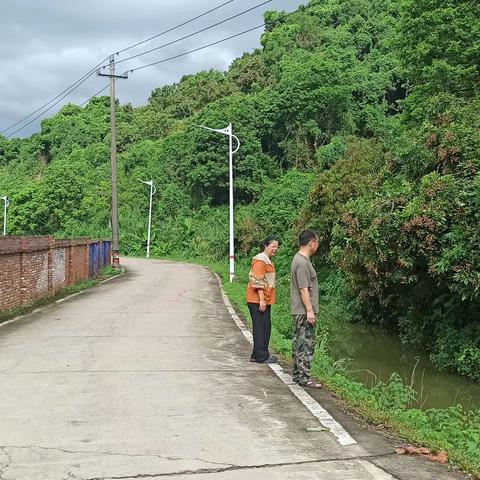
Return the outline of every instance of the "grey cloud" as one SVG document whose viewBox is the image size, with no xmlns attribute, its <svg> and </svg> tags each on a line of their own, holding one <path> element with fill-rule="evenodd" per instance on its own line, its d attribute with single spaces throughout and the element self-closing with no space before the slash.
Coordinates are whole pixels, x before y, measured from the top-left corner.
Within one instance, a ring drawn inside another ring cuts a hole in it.
<svg viewBox="0 0 480 480">
<path fill-rule="evenodd" d="M 19 0 L 2 0 L 2 28 L 0 32 L 0 53 L 3 65 L 0 74 L 0 131 L 33 111 L 82 76 L 109 54 L 146 38 L 221 4 L 224 0 L 143 0 L 129 1 L 107 0 L 99 1 L 47 0 L 43 1 Z M 130 102 L 136 105 L 145 103 L 153 89 L 177 81 L 184 75 L 211 68 L 225 70 L 236 57 L 259 46 L 260 29 L 212 48 L 179 58 L 174 61 L 136 72 L 127 80 L 118 84 L 118 97 L 122 103 Z M 293 10 L 307 0 L 275 0 L 256 10 L 189 39 L 119 66 L 119 71 L 132 68 L 196 48 L 261 23 L 265 10 Z M 257 4 L 262 0 L 236 0 L 223 8 L 205 17 L 133 50 L 124 53 L 119 59 L 162 44 L 216 22 Z M 48 112 L 47 116 L 53 115 L 65 102 L 82 103 L 107 83 L 105 79 L 93 76 L 55 108 Z M 27 136 L 38 130 L 41 118 L 16 135 Z"/>
</svg>

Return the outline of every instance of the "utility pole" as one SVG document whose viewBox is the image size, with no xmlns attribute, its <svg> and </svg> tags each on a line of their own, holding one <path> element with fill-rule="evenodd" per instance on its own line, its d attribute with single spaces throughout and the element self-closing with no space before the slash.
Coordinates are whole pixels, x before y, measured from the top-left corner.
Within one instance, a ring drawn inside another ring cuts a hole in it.
<svg viewBox="0 0 480 480">
<path fill-rule="evenodd" d="M 100 69 L 96 71 L 98 76 L 105 76 L 110 78 L 110 99 L 111 121 L 111 172 L 112 194 L 112 263 L 114 268 L 119 268 L 119 228 L 118 205 L 117 174 L 117 154 L 116 131 L 116 106 L 115 83 L 115 79 L 126 79 L 129 77 L 126 73 L 122 75 L 115 75 L 115 61 L 113 53 L 109 58 L 110 74 L 101 73 Z"/>
</svg>

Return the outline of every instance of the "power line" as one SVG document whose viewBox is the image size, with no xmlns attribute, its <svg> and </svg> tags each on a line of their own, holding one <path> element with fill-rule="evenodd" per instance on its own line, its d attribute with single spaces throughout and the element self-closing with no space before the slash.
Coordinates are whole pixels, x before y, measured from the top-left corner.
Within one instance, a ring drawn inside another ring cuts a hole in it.
<svg viewBox="0 0 480 480">
<path fill-rule="evenodd" d="M 195 49 L 172 56 L 162 60 L 145 65 L 129 70 L 125 71 L 124 74 L 129 72 L 133 73 L 135 71 L 143 69 L 157 64 L 164 63 L 183 56 L 202 50 L 229 40 L 245 34 L 265 26 L 265 22 L 263 24 L 253 27 L 233 35 L 224 38 L 206 45 L 199 47 Z M 80 107 L 85 105 L 91 100 L 101 93 L 109 87 L 108 83 L 103 88 L 93 95 L 87 100 L 80 105 Z"/>
<path fill-rule="evenodd" d="M 143 69 L 157 64 L 164 63 L 183 56 L 202 50 L 229 40 L 240 36 L 263 27 L 267 24 L 263 23 L 263 24 L 253 27 L 233 35 L 224 38 L 206 45 L 197 48 L 183 53 L 172 56 L 162 60 L 129 70 L 125 71 L 124 74 L 129 72 L 133 73 L 135 71 Z M 107 84 L 100 90 L 80 105 L 80 107 L 84 106 L 94 98 L 105 90 L 110 86 Z"/>
<path fill-rule="evenodd" d="M 273 0 L 267 0 L 241 12 L 208 26 L 189 34 L 169 42 L 159 46 L 132 56 L 123 59 L 116 62 L 117 65 L 124 62 L 147 54 L 174 44 L 204 32 L 215 27 L 227 22 L 233 19 L 237 18 L 258 8 L 266 4 L 271 2 Z M 101 68 L 106 68 L 106 65 Z"/>
<path fill-rule="evenodd" d="M 59 103 L 54 101 L 60 98 L 60 102 L 62 100 L 72 92 L 88 78 L 95 73 L 96 69 L 102 66 L 106 60 L 111 56 L 109 55 L 76 81 L 64 89 L 64 90 L 29 114 L 0 132 L 2 134 L 10 130 L 42 110 L 53 102 L 56 102 L 47 109 L 30 121 L 12 133 L 6 136 L 8 138 L 10 137 L 32 123 Z M 118 54 L 136 47 L 137 46 L 145 43 L 190 23 L 211 13 L 237 0 L 229 0 L 221 4 L 194 17 L 149 38 L 130 46 L 116 52 Z"/>
<path fill-rule="evenodd" d="M 110 85 L 108 84 L 106 85 L 96 93 L 93 95 L 88 99 L 81 104 L 80 103 L 79 107 L 83 107 L 84 106 L 88 103 L 94 98 L 97 97 L 97 96 L 108 88 L 109 88 Z"/>
<path fill-rule="evenodd" d="M 118 54 L 122 53 L 145 43 L 168 33 L 183 26 L 188 24 L 213 12 L 235 1 L 236 0 L 229 0 L 205 12 L 182 23 L 166 30 L 162 32 L 130 46 L 116 52 Z"/>
<path fill-rule="evenodd" d="M 231 39 L 236 38 L 240 36 L 268 25 L 265 21 L 264 23 L 247 29 L 232 35 L 228 36 L 216 41 L 176 55 L 154 62 L 135 68 L 127 70 L 123 73 L 125 74 L 129 72 L 131 73 L 148 67 L 167 62 L 180 57 L 220 44 Z M 298 13 L 297 11 L 292 11 L 284 14 L 283 19 L 284 19 Z M 308 7 L 304 8 L 307 9 Z"/>
<path fill-rule="evenodd" d="M 70 90 L 73 91 L 84 81 L 94 74 L 97 68 L 101 66 L 108 57 L 102 60 L 102 61 L 85 74 L 78 80 L 64 89 L 64 90 L 47 102 L 20 120 L 0 132 L 2 134 L 13 128 L 29 118 L 33 115 L 41 110 L 57 99 L 66 92 Z M 51 107 L 43 112 L 46 113 Z M 14 134 L 8 134 L 7 138 L 12 135 Z M 12 133 L 15 133 L 20 130 L 18 130 Z M 65 98 L 66 94 L 63 98 L 61 99 Z M 56 105 L 55 103 L 52 107 Z"/>
<path fill-rule="evenodd" d="M 253 27 L 238 33 L 208 44 L 194 49 L 189 51 L 185 52 L 145 65 L 132 69 L 126 71 L 125 73 L 137 71 L 148 67 L 167 62 L 174 59 L 202 50 L 229 40 L 240 36 L 263 27 L 267 24 L 263 23 L 263 24 Z"/>
<path fill-rule="evenodd" d="M 76 82 L 76 85 L 59 98 L 57 95 L 58 100 L 51 105 L 45 110 L 40 113 L 28 122 L 11 133 L 6 136 L 6 138 L 10 138 L 15 134 L 22 130 L 29 125 L 42 116 L 50 110 L 57 105 L 65 98 L 83 84 L 93 73 L 92 71 L 88 76 L 84 76 L 82 80 Z"/>
<path fill-rule="evenodd" d="M 160 63 L 164 63 L 177 58 L 182 57 L 206 48 L 211 47 L 218 44 L 239 36 L 253 31 L 265 26 L 263 22 L 262 24 L 255 27 L 250 28 L 241 32 L 229 36 L 203 46 L 179 54 L 171 57 L 165 58 L 156 62 L 151 63 L 147 65 L 143 65 L 140 67 L 125 71 L 124 74 L 128 72 L 134 72 L 143 68 L 151 67 L 152 65 L 156 65 Z M 79 105 L 81 107 L 85 106 L 89 101 L 94 99 L 98 95 L 107 89 L 111 85 L 107 84 L 100 90 L 89 98 Z"/>
<path fill-rule="evenodd" d="M 255 26 L 219 40 L 185 52 L 136 68 L 128 70 L 124 73 L 137 71 L 152 66 L 170 61 L 190 54 L 222 43 L 229 40 L 266 26 L 266 22 L 256 26 Z M 109 85 L 105 85 L 105 86 L 80 105 L 81 108 L 109 87 Z M 12 136 L 16 133 L 24 128 L 48 111 L 47 110 L 8 136 L 7 138 Z M 87 78 L 84 78 L 79 85 L 77 85 L 71 91 L 77 88 L 89 78 L 93 72 L 90 72 Z M 68 92 L 53 105 L 49 109 L 57 104 L 71 92 Z M 288 17 L 298 12 L 294 11 L 286 14 L 283 18 Z"/>
</svg>

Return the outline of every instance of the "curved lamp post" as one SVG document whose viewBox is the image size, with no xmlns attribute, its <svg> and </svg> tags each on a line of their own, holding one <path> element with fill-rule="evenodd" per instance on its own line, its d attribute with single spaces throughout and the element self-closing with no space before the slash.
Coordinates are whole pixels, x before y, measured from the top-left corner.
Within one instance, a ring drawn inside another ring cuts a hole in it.
<svg viewBox="0 0 480 480">
<path fill-rule="evenodd" d="M 234 216 L 233 179 L 233 155 L 240 149 L 240 141 L 233 133 L 232 122 L 225 129 L 215 129 L 201 125 L 195 125 L 198 127 L 211 131 L 229 136 L 229 250 L 230 270 L 229 277 L 231 283 L 235 277 L 234 266 Z M 237 145 L 235 149 L 233 149 L 233 139 L 236 139 Z"/>
<path fill-rule="evenodd" d="M 148 181 L 138 180 L 141 182 L 149 186 L 150 186 L 150 194 L 149 211 L 148 224 L 147 245 L 146 258 L 149 258 L 150 254 L 150 247 L 151 231 L 152 209 L 152 204 L 153 196 L 156 192 L 156 188 L 153 184 L 153 180 Z"/>
</svg>

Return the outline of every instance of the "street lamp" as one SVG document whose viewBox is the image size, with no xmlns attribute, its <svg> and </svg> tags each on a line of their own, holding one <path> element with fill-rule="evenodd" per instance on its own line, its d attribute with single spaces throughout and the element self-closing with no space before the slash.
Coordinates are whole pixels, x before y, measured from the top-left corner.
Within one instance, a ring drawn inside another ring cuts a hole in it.
<svg viewBox="0 0 480 480">
<path fill-rule="evenodd" d="M 2 197 L 0 197 L 4 202 L 4 209 L 3 228 L 3 236 L 6 236 L 7 228 L 7 210 L 9 205 L 9 201 L 6 195 Z"/>
<path fill-rule="evenodd" d="M 140 183 L 141 182 L 149 186 L 150 186 L 150 196 L 149 211 L 148 226 L 147 243 L 147 247 L 146 258 L 149 258 L 150 254 L 150 250 L 151 228 L 152 208 L 152 204 L 153 196 L 156 192 L 156 188 L 153 184 L 153 180 L 147 181 L 140 180 Z"/>
<path fill-rule="evenodd" d="M 225 129 L 215 129 L 201 125 L 195 125 L 198 127 L 211 131 L 229 136 L 229 250 L 230 270 L 229 277 L 231 283 L 235 275 L 234 270 L 234 214 L 233 205 L 234 201 L 233 196 L 233 154 L 239 150 L 240 146 L 240 141 L 233 133 L 232 122 Z M 233 138 L 235 138 L 237 145 L 233 151 Z"/>
</svg>

